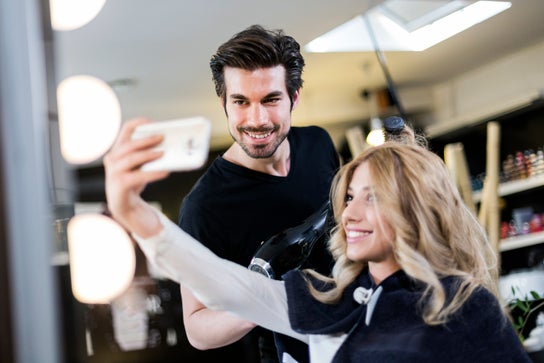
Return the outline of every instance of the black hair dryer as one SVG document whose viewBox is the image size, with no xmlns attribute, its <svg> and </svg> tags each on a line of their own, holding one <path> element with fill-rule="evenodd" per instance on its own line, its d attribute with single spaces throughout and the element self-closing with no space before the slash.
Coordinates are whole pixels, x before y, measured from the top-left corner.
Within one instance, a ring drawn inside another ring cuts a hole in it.
<svg viewBox="0 0 544 363">
<path fill-rule="evenodd" d="M 326 202 L 320 209 L 305 219 L 303 223 L 294 227 L 286 229 L 263 242 L 252 259 L 249 269 L 260 273 L 272 279 L 280 279 L 283 274 L 290 270 L 300 268 L 308 258 L 314 247 L 318 241 L 323 242 L 327 240 L 334 221 L 329 202 Z"/>
</svg>

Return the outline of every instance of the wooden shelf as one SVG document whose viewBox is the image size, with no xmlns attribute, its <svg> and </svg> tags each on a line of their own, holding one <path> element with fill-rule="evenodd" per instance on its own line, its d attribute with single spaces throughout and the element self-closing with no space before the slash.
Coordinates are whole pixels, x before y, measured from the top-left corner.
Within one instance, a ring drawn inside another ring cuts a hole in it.
<svg viewBox="0 0 544 363">
<path fill-rule="evenodd" d="M 534 245 L 539 244 L 544 242 L 544 232 L 538 232 L 534 233 L 512 237 L 507 238 L 501 240 L 499 248 L 501 252 L 515 249 Z"/>
<path fill-rule="evenodd" d="M 498 192 L 499 196 L 504 196 L 513 194 L 532 189 L 544 186 L 544 174 L 535 176 L 525 179 L 515 180 L 499 184 Z M 473 193 L 473 198 L 476 203 L 480 202 L 482 195 L 482 191 L 478 191 Z"/>
</svg>

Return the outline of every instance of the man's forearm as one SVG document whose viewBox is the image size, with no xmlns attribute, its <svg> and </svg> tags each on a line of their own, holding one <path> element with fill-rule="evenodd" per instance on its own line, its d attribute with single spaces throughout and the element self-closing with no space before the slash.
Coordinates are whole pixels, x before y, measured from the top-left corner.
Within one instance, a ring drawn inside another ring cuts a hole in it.
<svg viewBox="0 0 544 363">
<path fill-rule="evenodd" d="M 243 337 L 255 327 L 255 324 L 242 319 L 228 312 L 220 311 L 216 311 L 205 308 L 194 313 L 189 317 L 184 320 L 185 329 L 189 342 L 196 348 L 202 350 L 218 348 L 234 343 Z"/>
</svg>

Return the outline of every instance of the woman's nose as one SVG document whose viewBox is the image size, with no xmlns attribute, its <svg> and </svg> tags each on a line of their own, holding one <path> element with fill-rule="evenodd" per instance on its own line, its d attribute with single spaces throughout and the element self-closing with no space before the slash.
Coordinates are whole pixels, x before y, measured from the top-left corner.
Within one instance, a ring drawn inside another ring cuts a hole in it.
<svg viewBox="0 0 544 363">
<path fill-rule="evenodd" d="M 344 220 L 349 221 L 358 221 L 362 219 L 363 213 L 362 209 L 361 208 L 362 206 L 356 200 L 352 200 L 346 207 L 343 212 L 342 216 Z"/>
</svg>

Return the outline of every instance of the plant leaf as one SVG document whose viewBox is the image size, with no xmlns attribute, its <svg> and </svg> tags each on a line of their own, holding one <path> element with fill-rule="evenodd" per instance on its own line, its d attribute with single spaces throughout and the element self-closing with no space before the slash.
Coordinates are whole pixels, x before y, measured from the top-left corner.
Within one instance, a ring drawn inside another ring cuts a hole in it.
<svg viewBox="0 0 544 363">
<path fill-rule="evenodd" d="M 516 306 L 525 313 L 528 311 L 528 307 L 527 306 L 523 301 L 519 300 L 517 301 L 516 302 Z"/>
</svg>

